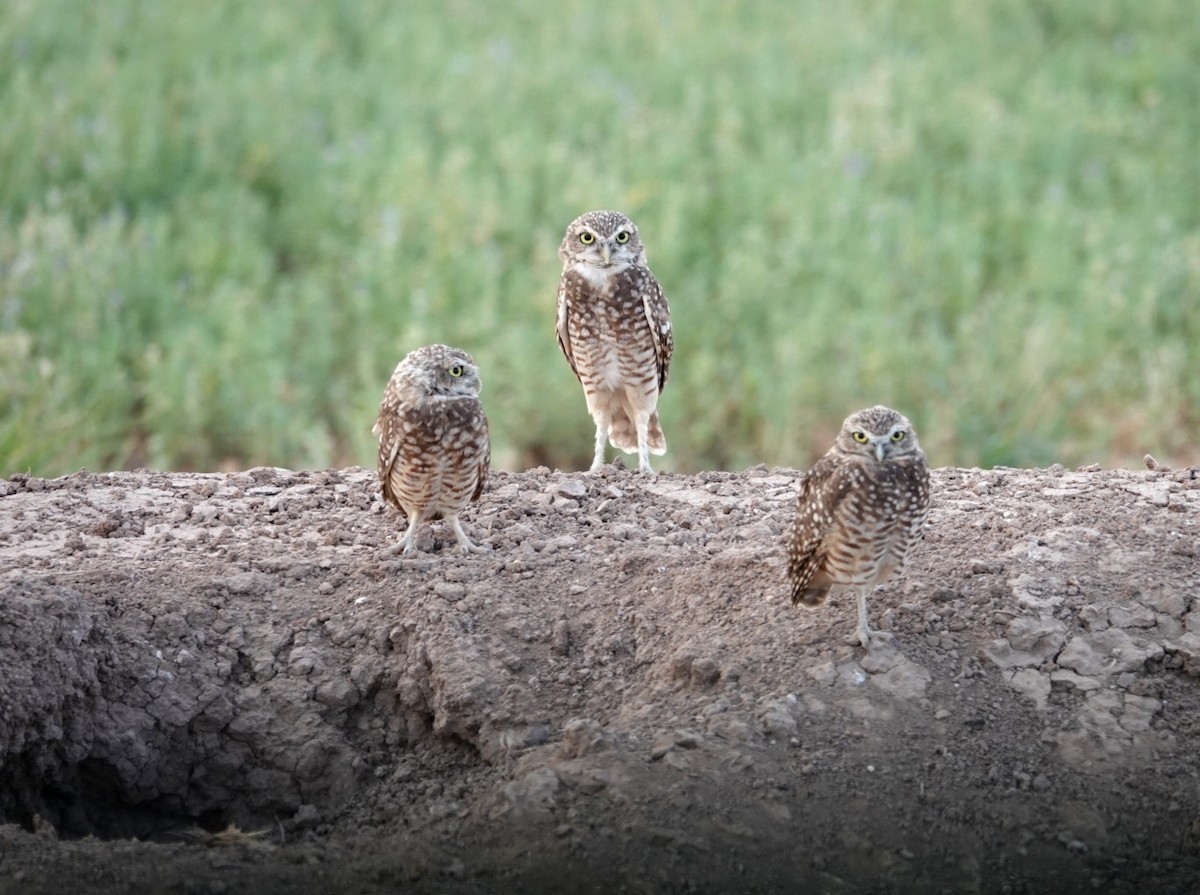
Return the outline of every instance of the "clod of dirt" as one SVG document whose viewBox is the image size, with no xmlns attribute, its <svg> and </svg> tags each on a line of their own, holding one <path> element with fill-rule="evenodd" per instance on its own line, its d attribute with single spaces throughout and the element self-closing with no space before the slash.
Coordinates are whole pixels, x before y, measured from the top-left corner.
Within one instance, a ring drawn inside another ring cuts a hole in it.
<svg viewBox="0 0 1200 895">
<path fill-rule="evenodd" d="M 0 892 L 127 891 L 395 892 L 618 891 L 1192 892 L 1200 873 L 1200 603 L 1200 471 L 937 469 L 931 518 L 907 574 L 869 599 L 872 625 L 896 637 L 867 651 L 846 642 L 855 625 L 853 600 L 840 593 L 816 612 L 792 609 L 784 591 L 782 542 L 795 501 L 796 470 L 645 477 L 631 472 L 497 474 L 464 522 L 492 551 L 463 558 L 448 530 L 435 525 L 425 554 L 391 556 L 400 525 L 367 470 L 255 470 L 233 475 L 125 473 L 0 481 Z"/>
</svg>

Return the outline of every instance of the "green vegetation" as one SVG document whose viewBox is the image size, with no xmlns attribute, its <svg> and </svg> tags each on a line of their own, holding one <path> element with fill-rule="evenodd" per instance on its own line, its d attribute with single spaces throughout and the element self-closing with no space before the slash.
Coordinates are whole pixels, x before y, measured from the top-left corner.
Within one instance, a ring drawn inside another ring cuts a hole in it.
<svg viewBox="0 0 1200 895">
<path fill-rule="evenodd" d="M 147 0 L 6 0 L 0 21 L 0 475 L 144 466 L 181 469 L 374 464 L 370 427 L 389 372 L 408 349 L 439 340 L 470 350 L 482 367 L 496 465 L 586 467 L 593 439 L 581 392 L 553 339 L 558 244 L 567 222 L 586 209 L 618 207 L 638 221 L 673 308 L 678 347 L 661 413 L 671 446 L 663 469 L 808 464 L 852 409 L 887 402 L 912 417 L 934 465 L 1134 464 L 1147 450 L 1165 462 L 1200 462 L 1200 8 L 1191 0 L 871 0 L 739 3 L 707 0 L 588 4 L 572 0 L 416 4 L 361 0 L 158 3 Z"/>
</svg>

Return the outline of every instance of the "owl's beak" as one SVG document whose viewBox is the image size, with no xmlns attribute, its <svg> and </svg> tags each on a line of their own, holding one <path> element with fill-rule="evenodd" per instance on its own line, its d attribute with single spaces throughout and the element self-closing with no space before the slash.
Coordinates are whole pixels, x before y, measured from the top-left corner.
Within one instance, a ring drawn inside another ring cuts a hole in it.
<svg viewBox="0 0 1200 895">
<path fill-rule="evenodd" d="M 887 444 L 882 441 L 876 441 L 874 444 L 874 452 L 879 462 L 882 462 L 887 449 Z"/>
<path fill-rule="evenodd" d="M 601 253 L 604 265 L 608 265 L 610 262 L 611 247 L 606 244 L 601 247 Z"/>
</svg>

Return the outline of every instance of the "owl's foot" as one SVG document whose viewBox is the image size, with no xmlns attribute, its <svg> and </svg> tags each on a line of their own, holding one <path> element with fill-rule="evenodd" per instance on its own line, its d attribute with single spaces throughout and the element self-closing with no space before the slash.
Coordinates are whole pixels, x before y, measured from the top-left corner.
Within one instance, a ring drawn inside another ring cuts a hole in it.
<svg viewBox="0 0 1200 895">
<path fill-rule="evenodd" d="M 611 462 L 605 462 L 603 457 L 597 459 L 589 469 L 589 474 L 618 473 L 626 469 L 623 459 L 619 455 L 614 457 Z"/>
<path fill-rule="evenodd" d="M 868 628 L 864 629 L 860 628 L 847 638 L 845 642 L 852 645 L 857 643 L 870 652 L 872 648 L 880 646 L 895 647 L 897 643 L 897 639 L 893 633 Z"/>
<path fill-rule="evenodd" d="M 465 556 L 474 553 L 487 553 L 492 552 L 494 548 L 490 545 L 486 544 L 476 544 L 467 540 L 464 542 L 460 542 L 459 547 Z"/>
<path fill-rule="evenodd" d="M 477 545 L 470 540 L 463 529 L 457 516 L 452 516 L 449 521 L 456 537 L 458 546 L 464 555 L 468 555 L 472 553 L 484 553 L 489 551 L 493 548 L 487 545 Z"/>
<path fill-rule="evenodd" d="M 418 522 L 416 517 L 410 518 L 408 526 L 403 537 L 395 544 L 385 550 L 388 555 L 396 555 L 402 553 L 407 556 L 410 555 L 416 551 L 416 537 L 418 526 Z"/>
</svg>

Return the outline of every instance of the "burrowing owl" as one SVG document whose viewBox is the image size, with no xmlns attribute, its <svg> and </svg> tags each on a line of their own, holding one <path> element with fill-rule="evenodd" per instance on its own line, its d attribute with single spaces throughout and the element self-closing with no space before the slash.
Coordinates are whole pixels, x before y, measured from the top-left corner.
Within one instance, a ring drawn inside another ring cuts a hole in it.
<svg viewBox="0 0 1200 895">
<path fill-rule="evenodd" d="M 623 214 L 612 211 L 593 211 L 579 217 L 568 226 L 558 254 L 563 262 L 557 305 L 557 338 L 564 355 L 583 386 L 588 409 L 596 425 L 595 451 L 591 471 L 598 471 L 604 464 L 606 440 L 625 452 L 637 452 L 641 471 L 651 473 L 649 454 L 665 454 L 666 443 L 657 412 L 657 400 L 666 382 L 674 343 L 668 305 L 663 290 L 647 266 L 645 249 L 636 225 Z"/>
<path fill-rule="evenodd" d="M 930 498 L 930 475 L 913 426 L 903 415 L 882 405 L 856 412 L 846 419 L 832 448 L 801 479 L 798 507 L 788 542 L 788 573 L 793 603 L 814 607 L 824 602 L 832 584 L 850 585 L 857 591 L 858 637 L 865 648 L 871 644 L 866 607 L 866 591 L 902 572 L 909 553 L 927 517 Z"/>
<path fill-rule="evenodd" d="M 411 351 L 396 367 L 385 391 L 373 431 L 379 438 L 378 468 L 383 497 L 405 513 L 409 528 L 392 552 L 412 553 L 418 524 L 443 517 L 448 520 L 464 553 L 484 549 L 470 542 L 457 517 L 470 501 L 477 500 L 483 491 L 489 468 L 490 453 L 487 422 L 479 396 L 481 385 L 478 369 L 470 355 L 459 349 L 437 344 Z"/>
</svg>

